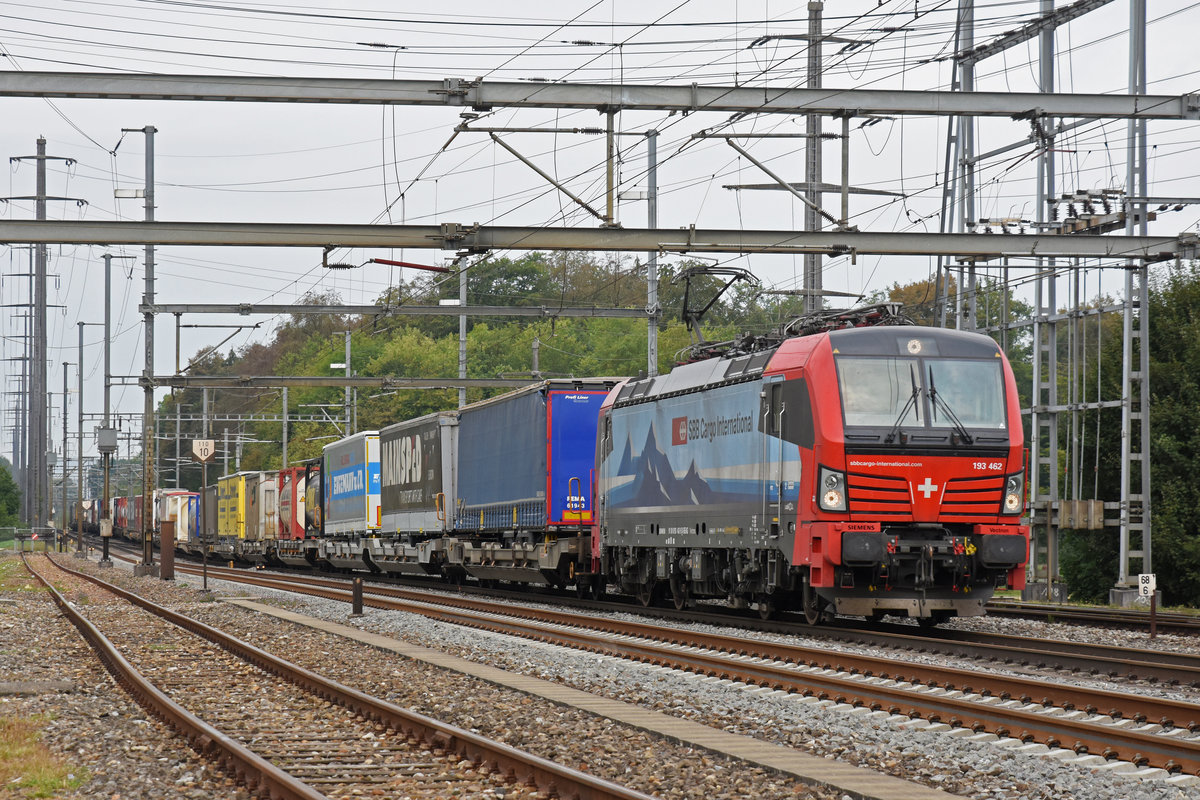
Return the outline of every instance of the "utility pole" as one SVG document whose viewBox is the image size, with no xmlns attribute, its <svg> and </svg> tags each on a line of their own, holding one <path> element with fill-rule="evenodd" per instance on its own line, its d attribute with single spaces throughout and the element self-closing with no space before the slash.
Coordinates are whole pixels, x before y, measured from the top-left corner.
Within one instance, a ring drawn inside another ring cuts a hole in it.
<svg viewBox="0 0 1200 800">
<path fill-rule="evenodd" d="M 63 452 L 62 509 L 63 518 L 62 531 L 62 543 L 66 544 L 68 535 L 67 496 L 67 471 L 69 462 L 67 449 L 68 435 L 67 427 L 68 411 L 67 407 L 68 387 L 68 370 L 69 362 L 62 362 L 63 372 L 62 432 Z"/>
<path fill-rule="evenodd" d="M 78 326 L 77 396 L 77 492 L 75 508 L 76 512 L 77 544 L 75 557 L 80 558 L 85 557 L 83 545 L 82 513 L 83 493 L 83 457 L 82 440 L 83 418 L 83 349 L 84 327 L 86 323 L 79 321 Z M 64 464 L 66 452 L 64 445 Z"/>
<path fill-rule="evenodd" d="M 20 373 L 15 387 L 6 390 L 6 395 L 12 395 L 14 404 L 14 423 L 12 431 L 13 477 L 20 490 L 19 519 L 25 521 L 32 519 L 31 505 L 30 476 L 28 460 L 28 405 L 32 395 L 29 389 L 32 333 L 31 328 L 34 299 L 34 246 L 28 246 L 28 265 L 25 272 L 5 273 L 4 277 L 23 278 L 27 279 L 27 299 L 25 303 L 12 303 L 11 307 L 28 309 L 24 314 L 6 314 L 6 319 L 14 321 L 21 318 L 23 330 L 19 333 L 10 329 L 3 332 L 14 340 L 20 339 L 24 342 L 22 355 L 4 359 L 8 361 L 21 361 Z M 20 248 L 12 247 L 14 252 Z"/>
<path fill-rule="evenodd" d="M 110 517 L 110 479 L 111 457 L 117 450 L 117 430 L 111 427 L 110 413 L 111 371 L 111 262 L 113 258 L 133 258 L 129 256 L 114 256 L 105 252 L 103 256 L 105 265 L 104 328 L 104 380 L 103 403 L 103 423 L 98 432 L 98 449 L 101 454 L 103 475 L 102 507 L 99 514 L 103 549 L 100 567 L 111 567 L 112 563 L 108 552 L 112 521 Z"/>
<path fill-rule="evenodd" d="M 1119 566 L 1117 583 L 1110 593 L 1110 602 L 1126 605 L 1138 593 L 1136 567 L 1143 573 L 1152 573 L 1150 438 L 1150 387 L 1148 265 L 1130 261 L 1125 271 L 1122 364 L 1122 411 Z M 1146 198 L 1148 194 L 1146 120 L 1130 119 L 1127 124 L 1127 179 L 1126 234 L 1145 233 L 1148 227 Z M 1146 45 L 1147 0 L 1130 0 L 1129 94 L 1144 92 L 1147 84 Z"/>
<path fill-rule="evenodd" d="M 347 435 L 354 433 L 351 416 L 350 395 L 351 389 L 347 380 L 344 398 L 346 429 Z M 351 374 L 351 330 L 345 330 L 345 377 L 349 378 Z"/>
<path fill-rule="evenodd" d="M 282 387 L 282 431 L 281 440 L 282 444 L 281 461 L 281 469 L 287 469 L 289 464 L 288 459 L 288 386 Z"/>
<path fill-rule="evenodd" d="M 656 250 L 652 250 L 648 252 L 647 273 L 647 295 L 648 329 L 647 356 L 648 366 L 647 375 L 654 378 L 658 373 L 658 326 L 660 315 L 660 309 L 658 297 L 658 263 Z M 647 181 L 648 225 L 649 229 L 657 229 L 657 130 L 651 130 L 646 132 L 647 142 Z"/>
<path fill-rule="evenodd" d="M 467 377 L 467 358 L 466 354 L 467 336 L 467 317 L 462 313 L 459 317 L 459 342 L 458 365 L 458 376 L 461 380 Z M 465 265 L 466 259 L 465 255 L 458 259 L 459 277 L 459 302 L 460 308 L 465 308 L 467 304 L 467 277 Z M 465 386 L 461 386 L 458 391 L 458 407 L 463 408 L 467 402 Z"/>
<path fill-rule="evenodd" d="M 172 387 L 171 394 L 176 413 L 175 424 L 175 453 L 174 484 L 176 489 L 181 488 L 180 432 L 181 420 L 181 407 L 176 394 L 176 389 Z M 181 374 L 180 344 L 180 329 L 181 313 L 175 313 L 175 375 Z"/>
<path fill-rule="evenodd" d="M 36 528 L 50 523 L 50 478 L 48 473 L 49 421 L 48 409 L 46 308 L 47 304 L 47 247 L 39 243 L 35 249 L 34 281 L 33 285 L 34 315 L 29 391 L 29 421 L 27 484 L 30 500 L 30 521 Z M 82 204 L 87 201 L 63 197 L 49 197 L 46 193 L 46 161 L 59 159 L 69 166 L 74 163 L 73 159 L 46 155 L 46 140 L 39 137 L 36 141 L 36 155 L 11 157 L 10 163 L 33 159 L 36 163 L 35 195 L 5 198 L 7 200 L 33 200 L 35 204 L 35 220 L 47 220 L 47 200 L 69 200 Z"/>
<path fill-rule="evenodd" d="M 959 119 L 959 154 L 958 169 L 962 172 L 958 186 L 960 193 L 960 221 L 958 230 L 966 232 L 967 224 L 976 220 L 974 175 L 975 165 L 975 117 L 965 117 Z M 958 309 L 955 328 L 972 330 L 977 327 L 976 269 L 973 263 L 960 272 L 960 281 L 956 297 Z M 975 41 L 975 0 L 960 0 L 958 26 L 960 47 L 964 50 L 973 49 Z M 975 75 L 974 62 L 968 60 L 960 64 L 961 92 L 975 92 Z"/>
<path fill-rule="evenodd" d="M 142 562 L 134 570 L 136 575 L 151 575 L 156 573 L 153 560 L 153 497 L 156 484 L 155 473 L 154 377 L 154 313 L 152 309 L 154 302 L 155 248 L 149 243 L 145 248 L 144 264 L 145 284 L 143 304 L 147 309 L 144 315 L 145 342 L 145 364 L 143 377 L 144 399 L 142 428 L 143 458 Z M 145 221 L 154 222 L 154 136 L 158 129 L 152 126 L 146 126 L 140 129 L 122 129 L 123 132 L 142 132 L 145 136 Z"/>
<path fill-rule="evenodd" d="M 820 186 L 822 179 L 822 144 L 820 136 L 822 123 L 820 114 L 807 114 L 806 119 L 805 180 L 810 188 L 812 203 L 805 206 L 804 226 L 805 231 L 819 231 L 821 226 L 820 214 L 816 207 L 822 207 L 823 201 Z M 813 89 L 822 88 L 822 50 L 821 38 L 823 2 L 811 0 L 808 4 L 809 20 L 807 59 L 807 87 Z M 804 255 L 804 287 L 807 291 L 804 303 L 806 313 L 817 311 L 822 307 L 822 291 L 823 285 L 822 256 L 816 252 Z"/>
<path fill-rule="evenodd" d="M 32 432 L 31 451 L 34 460 L 33 467 L 34 482 L 32 495 L 35 527 L 40 525 L 42 520 L 48 518 L 48 513 L 43 515 L 44 502 L 48 500 L 48 491 L 44 494 L 42 481 L 46 474 L 46 455 L 48 440 L 45 398 L 48 394 L 46 371 L 47 344 L 46 317 L 47 289 L 46 281 L 47 263 L 47 248 L 39 244 L 36 250 L 34 291 L 35 295 L 33 353 L 33 359 L 31 363 L 32 393 L 30 424 Z M 46 140 L 40 137 L 37 141 L 36 194 L 35 216 L 36 220 L 46 220 Z"/>
</svg>

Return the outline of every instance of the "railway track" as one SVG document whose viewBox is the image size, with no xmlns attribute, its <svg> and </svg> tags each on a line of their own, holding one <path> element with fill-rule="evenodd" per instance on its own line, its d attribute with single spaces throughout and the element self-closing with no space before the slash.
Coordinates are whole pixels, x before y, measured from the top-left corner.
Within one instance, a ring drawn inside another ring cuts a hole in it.
<svg viewBox="0 0 1200 800">
<path fill-rule="evenodd" d="M 987 614 L 995 616 L 1004 616 L 1097 625 L 1107 627 L 1121 627 L 1147 631 L 1151 625 L 1149 612 L 1132 609 L 998 601 L 994 600 L 987 604 Z M 1200 633 L 1200 615 L 1160 611 L 1156 612 L 1156 626 L 1159 631 L 1179 633 Z"/>
<path fill-rule="evenodd" d="M 153 713 L 188 739 L 197 750 L 218 760 L 253 791 L 270 798 L 316 798 L 351 796 L 442 797 L 490 793 L 511 798 L 562 798 L 647 800 L 648 796 L 419 715 L 324 678 L 110 584 L 56 564 L 63 573 L 101 588 L 106 596 L 98 603 L 89 589 L 88 619 L 51 586 L 46 577 L 29 567 L 123 685 Z M 134 621 L 130 615 L 130 603 L 142 610 Z"/>
<path fill-rule="evenodd" d="M 492 590 L 473 592 L 467 587 L 460 587 L 463 596 L 454 602 L 466 602 L 473 597 L 486 604 L 489 598 L 510 599 L 527 607 L 541 599 L 587 611 L 624 611 L 642 617 L 658 618 L 671 623 L 694 623 L 722 627 L 739 626 L 766 633 L 803 636 L 865 646 L 891 648 L 901 652 L 944 655 L 997 662 L 1016 667 L 1139 680 L 1171 686 L 1181 685 L 1200 688 L 1200 657 L 1192 654 L 968 631 L 916 629 L 912 626 L 896 625 L 877 626 L 843 620 L 840 626 L 816 626 L 784 620 L 763 621 L 754 616 L 733 616 L 727 610 L 709 611 L 651 608 L 562 597 L 544 598 L 521 593 Z M 210 576 L 226 580 L 253 581 L 249 576 L 269 576 L 286 580 L 290 574 L 303 574 L 305 582 L 335 589 L 349 587 L 350 579 L 301 573 L 277 573 L 209 566 Z M 367 585 L 372 595 L 419 600 L 429 597 L 422 589 L 372 582 Z M 200 574 L 193 566 L 177 564 L 176 569 L 192 574 Z M 536 608 L 530 607 L 512 613 L 537 614 Z"/>
<path fill-rule="evenodd" d="M 854 645 L 891 648 L 901 653 L 914 652 L 996 662 L 1019 669 L 1050 670 L 1167 685 L 1200 688 L 1200 656 L 1169 651 L 950 629 L 920 629 L 904 624 L 872 624 L 841 618 L 836 625 L 813 626 L 786 615 L 767 621 L 722 607 L 679 610 L 667 607 L 646 607 L 629 603 L 580 599 L 568 594 L 549 592 L 544 594 L 491 588 L 481 590 L 469 585 L 456 588 L 465 596 L 508 599 L 521 604 L 551 603 L 587 611 L 622 612 L 672 622 L 743 628 L 770 634 L 805 636 Z M 370 577 L 370 591 L 377 594 L 419 598 L 426 583 L 420 579 Z M 210 565 L 209 570 L 215 579 L 239 580 L 251 571 Z M 282 573 L 304 575 L 313 580 L 325 579 L 329 587 L 347 586 L 350 579 L 306 573 Z M 199 568 L 186 561 L 176 561 L 176 570 L 199 575 Z M 448 591 L 448 586 L 436 585 L 438 591 Z M 410 594 L 403 594 L 405 587 L 412 588 Z"/>
<path fill-rule="evenodd" d="M 1200 774 L 1200 705 L 1163 698 L 1068 685 L 1049 680 L 993 674 L 942 665 L 908 663 L 889 657 L 859 655 L 716 634 L 703 634 L 646 623 L 607 619 L 544 608 L 525 608 L 471 597 L 439 596 L 372 584 L 363 596 L 365 605 L 407 611 L 448 622 L 792 692 L 867 708 L 880 715 L 925 720 L 928 724 L 967 729 L 984 738 L 1003 737 L 1189 774 Z M 297 577 L 217 568 L 209 571 L 213 577 L 349 602 L 353 595 L 346 581 L 311 576 Z"/>
</svg>

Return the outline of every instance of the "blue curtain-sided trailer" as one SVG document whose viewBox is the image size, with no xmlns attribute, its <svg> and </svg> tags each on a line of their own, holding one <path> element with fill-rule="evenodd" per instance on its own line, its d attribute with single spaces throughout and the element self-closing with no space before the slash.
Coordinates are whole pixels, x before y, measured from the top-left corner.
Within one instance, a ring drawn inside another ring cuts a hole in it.
<svg viewBox="0 0 1200 800">
<path fill-rule="evenodd" d="M 454 519 L 454 539 L 447 554 L 447 569 L 468 574 L 485 581 L 500 580 L 561 585 L 569 581 L 580 556 L 582 537 L 590 528 L 594 514 L 591 488 L 594 465 L 593 451 L 599 408 L 617 379 L 550 379 L 458 410 L 456 455 L 457 501 Z"/>
<path fill-rule="evenodd" d="M 459 410 L 457 476 L 458 506 L 455 522 L 456 531 L 510 531 L 586 527 L 592 521 L 591 476 L 598 409 L 614 382 L 602 380 L 589 381 L 549 380 Z"/>
</svg>

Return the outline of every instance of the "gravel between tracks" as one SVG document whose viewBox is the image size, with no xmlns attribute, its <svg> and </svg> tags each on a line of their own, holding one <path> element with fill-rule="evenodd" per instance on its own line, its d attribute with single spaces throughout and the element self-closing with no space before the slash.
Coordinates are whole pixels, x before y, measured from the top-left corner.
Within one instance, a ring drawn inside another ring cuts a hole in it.
<svg viewBox="0 0 1200 800">
<path fill-rule="evenodd" d="M 647 667 L 439 623 L 415 615 L 368 609 L 365 617 L 348 621 L 346 604 L 211 581 L 217 591 L 259 595 L 298 612 L 350 624 L 515 672 L 555 681 L 724 729 L 867 767 L 978 800 L 1080 797 L 1144 800 L 1200 799 L 1200 791 L 1121 777 L 929 733 L 898 729 L 885 722 L 861 722 L 836 712 L 667 673 Z M 586 764 L 590 771 L 665 797 L 707 798 L 815 796 L 841 799 L 836 793 L 812 793 L 794 782 L 704 753 L 670 744 L 626 728 L 508 691 L 222 604 L 197 603 L 193 592 L 153 579 L 135 579 L 119 570 L 104 574 L 157 601 L 182 610 L 337 679 L 415 709 L 574 766 Z M 78 797 L 110 797 L 88 791 Z M 128 793 L 119 797 L 163 796 Z"/>
<path fill-rule="evenodd" d="M 62 756 L 72 773 L 87 779 L 77 791 L 56 795 L 62 798 L 106 798 L 110 800 L 174 799 L 207 800 L 214 798 L 249 800 L 250 795 L 196 756 L 183 740 L 145 712 L 114 681 L 73 626 L 60 612 L 41 586 L 31 576 L 23 585 L 0 593 L 0 681 L 18 684 L 65 681 L 73 684 L 74 689 L 33 694 L 0 694 L 0 716 L 15 718 L 42 716 L 41 741 L 52 751 Z M 55 579 L 56 585 L 68 600 L 86 606 L 88 588 L 68 588 L 70 581 Z M 0 787 L 0 798 L 23 797 L 18 788 Z M 0 558 L 15 558 L 10 552 Z"/>
<path fill-rule="evenodd" d="M 788 778 L 697 749 L 680 746 L 593 715 L 575 711 L 470 678 L 383 653 L 368 647 L 220 603 L 202 602 L 197 591 L 154 579 L 136 578 L 117 568 L 97 574 L 164 605 L 219 627 L 290 660 L 362 690 L 520 748 L 661 797 L 681 800 L 810 797 L 820 800 L 843 800 L 839 792 L 819 791 Z M 3 670 L 15 672 L 35 661 L 47 664 L 55 676 L 67 676 L 107 695 L 107 708 L 120 699 L 122 716 L 145 717 L 114 685 L 67 622 L 37 593 L 27 591 L 11 616 L 29 619 L 28 632 L 52 620 L 54 635 L 42 638 L 18 660 L 3 652 Z M 186 746 L 176 743 L 174 760 L 188 759 L 189 769 L 149 771 L 144 760 L 113 759 L 104 784 L 92 781 L 65 797 L 134 800 L 169 797 L 221 798 L 246 796 L 217 785 L 178 790 L 175 781 L 196 770 Z M 39 696 L 37 705 L 17 713 L 51 713 L 57 718 L 43 739 L 54 751 L 71 752 L 74 741 L 120 736 L 127 749 L 161 749 L 169 735 L 157 725 L 143 725 L 146 730 L 109 730 L 109 719 L 74 701 L 80 692 Z M 330 603 L 329 617 L 345 619 L 347 606 Z M 72 739 L 66 742 L 56 733 L 69 728 Z M 66 590 L 84 597 L 88 588 Z M 241 589 L 225 583 L 224 589 L 241 594 Z M 56 583 L 68 584 L 68 578 L 55 578 Z"/>
</svg>

